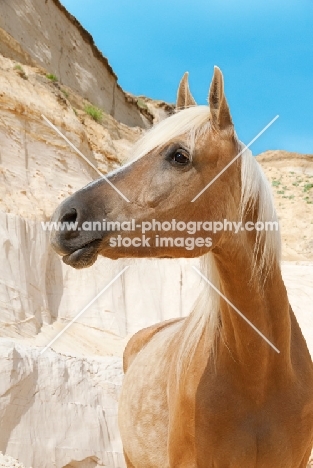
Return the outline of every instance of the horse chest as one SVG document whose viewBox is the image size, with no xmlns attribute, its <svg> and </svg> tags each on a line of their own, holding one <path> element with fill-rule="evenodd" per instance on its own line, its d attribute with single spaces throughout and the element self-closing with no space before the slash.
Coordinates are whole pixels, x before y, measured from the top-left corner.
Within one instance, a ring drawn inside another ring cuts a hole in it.
<svg viewBox="0 0 313 468">
<path fill-rule="evenodd" d="M 197 464 L 197 468 L 219 467 L 244 468 L 267 468 L 271 467 L 280 468 L 295 468 L 287 463 L 286 453 L 289 449 L 290 440 L 287 428 L 274 419 L 269 419 L 244 411 L 237 411 L 230 407 L 220 411 L 202 411 L 202 416 L 196 417 L 195 434 L 195 444 Z"/>
<path fill-rule="evenodd" d="M 248 398 L 244 391 L 239 392 L 234 389 L 227 389 L 222 392 L 220 388 L 207 387 L 200 384 L 198 390 L 195 403 L 195 448 L 197 463 L 197 468 L 220 467 L 239 468 L 299 468 L 303 466 L 301 462 L 307 450 L 307 444 L 308 436 L 312 435 L 312 416 L 305 414 L 306 403 L 305 399 L 286 391 L 275 397 L 270 397 L 261 402 L 256 398 Z"/>
</svg>

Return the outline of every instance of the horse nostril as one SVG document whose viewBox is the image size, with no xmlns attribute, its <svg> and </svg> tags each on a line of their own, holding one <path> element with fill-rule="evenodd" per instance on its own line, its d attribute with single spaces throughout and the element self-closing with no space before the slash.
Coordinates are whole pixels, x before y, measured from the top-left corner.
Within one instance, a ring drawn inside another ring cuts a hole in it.
<svg viewBox="0 0 313 468">
<path fill-rule="evenodd" d="M 70 210 L 61 217 L 60 222 L 65 223 L 75 223 L 77 219 L 77 213 L 76 209 L 73 208 Z"/>
</svg>

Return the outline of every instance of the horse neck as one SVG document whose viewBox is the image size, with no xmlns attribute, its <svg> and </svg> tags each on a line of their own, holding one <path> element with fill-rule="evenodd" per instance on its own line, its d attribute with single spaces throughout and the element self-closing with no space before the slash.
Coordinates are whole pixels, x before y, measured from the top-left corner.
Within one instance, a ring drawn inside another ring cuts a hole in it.
<svg viewBox="0 0 313 468">
<path fill-rule="evenodd" d="M 235 360 L 244 372 L 249 374 L 249 379 L 255 373 L 260 377 L 270 370 L 272 362 L 274 369 L 277 356 L 287 364 L 290 365 L 290 309 L 286 289 L 282 279 L 279 260 L 275 258 L 271 260 L 271 265 L 264 281 L 264 275 L 260 274 L 254 270 L 252 261 L 255 243 L 255 238 L 242 233 L 236 238 L 230 236 L 224 240 L 223 245 L 215 249 L 214 254 L 215 263 L 219 274 L 220 288 L 221 293 L 251 322 L 267 337 L 280 352 L 279 354 L 247 323 L 243 320 L 227 302 L 221 298 L 220 303 L 220 314 L 221 320 L 220 339 L 221 355 L 233 365 Z M 260 252 L 264 246 L 260 245 Z"/>
</svg>

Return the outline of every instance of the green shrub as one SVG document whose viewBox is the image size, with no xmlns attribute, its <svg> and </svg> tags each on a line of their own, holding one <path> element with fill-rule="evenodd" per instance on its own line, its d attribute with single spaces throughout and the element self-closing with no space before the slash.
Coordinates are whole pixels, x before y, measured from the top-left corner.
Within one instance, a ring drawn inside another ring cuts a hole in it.
<svg viewBox="0 0 313 468">
<path fill-rule="evenodd" d="M 57 82 L 58 80 L 57 76 L 53 74 L 47 74 L 46 77 L 47 78 L 53 82 Z"/>
<path fill-rule="evenodd" d="M 102 122 L 103 118 L 103 111 L 100 109 L 90 104 L 86 104 L 84 110 L 92 119 L 99 123 Z"/>
<path fill-rule="evenodd" d="M 313 188 L 313 183 L 308 183 L 304 185 L 304 192 L 306 192 Z"/>
</svg>

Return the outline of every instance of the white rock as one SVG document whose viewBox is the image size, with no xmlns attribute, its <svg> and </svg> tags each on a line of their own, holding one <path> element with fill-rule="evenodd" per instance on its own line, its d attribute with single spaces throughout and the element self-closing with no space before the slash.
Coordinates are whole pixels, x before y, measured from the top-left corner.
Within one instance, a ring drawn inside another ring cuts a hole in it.
<svg viewBox="0 0 313 468">
<path fill-rule="evenodd" d="M 3 214 L 1 220 L 3 244 L 1 251 L 4 279 L 0 285 L 0 299 L 4 306 L 1 312 L 2 325 L 7 337 L 0 340 L 0 362 L 2 377 L 0 389 L 0 418 L 2 423 L 0 449 L 19 459 L 27 466 L 31 465 L 35 468 L 88 467 L 108 466 L 112 468 L 123 467 L 122 449 L 117 426 L 117 399 L 122 377 L 121 356 L 125 341 L 122 337 L 143 327 L 168 318 L 186 315 L 204 284 L 190 267 L 198 261 L 143 260 L 134 262 L 100 259 L 89 269 L 77 271 L 63 264 L 47 247 L 47 233 L 42 232 L 39 222 L 27 221 L 13 215 Z M 312 264 L 283 263 L 283 271 L 291 302 L 312 352 L 313 335 L 312 316 Z M 129 262 L 130 267 L 122 277 L 52 346 L 57 352 L 50 350 L 39 354 L 45 345 Z M 34 284 L 39 292 L 34 293 Z"/>
<path fill-rule="evenodd" d="M 49 350 L 40 356 L 38 349 L 19 345 L 7 339 L 0 339 L 1 370 L 2 377 L 0 385 L 0 408 L 1 427 L 0 444 L 2 449 L 25 464 L 43 468 L 64 467 L 75 461 L 79 467 L 97 466 L 123 467 L 122 449 L 117 428 L 117 399 L 122 377 L 121 359 L 116 357 L 106 357 L 90 359 L 62 355 Z"/>
</svg>

